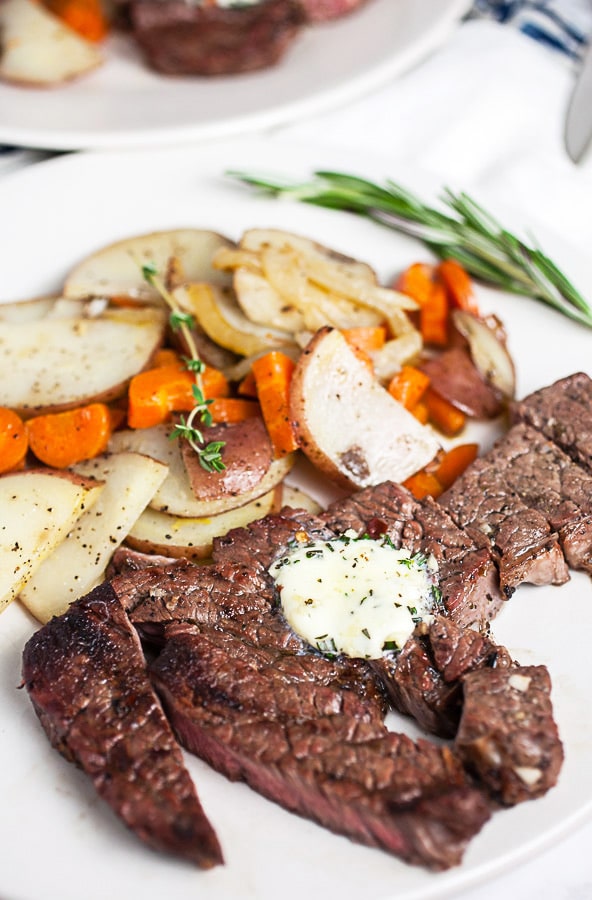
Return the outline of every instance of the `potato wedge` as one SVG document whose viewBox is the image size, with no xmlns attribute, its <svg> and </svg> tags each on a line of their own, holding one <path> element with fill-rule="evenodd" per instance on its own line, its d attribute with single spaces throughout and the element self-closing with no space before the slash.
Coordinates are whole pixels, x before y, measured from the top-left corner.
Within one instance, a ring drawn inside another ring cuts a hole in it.
<svg viewBox="0 0 592 900">
<path fill-rule="evenodd" d="M 201 283 L 189 283 L 176 289 L 173 293 L 180 306 L 193 315 L 209 337 L 222 346 L 242 356 L 250 356 L 276 348 L 283 349 L 294 344 L 292 336 L 288 332 L 259 325 L 249 320 L 244 314 L 233 295 L 211 284 Z"/>
<path fill-rule="evenodd" d="M 322 506 L 309 494 L 297 487 L 283 483 L 282 488 L 282 505 L 296 509 L 303 509 L 313 514 L 317 514 L 322 510 Z"/>
<path fill-rule="evenodd" d="M 0 322 L 11 322 L 15 323 L 24 322 L 29 322 L 44 318 L 48 315 L 56 302 L 57 298 L 52 296 L 42 296 L 23 301 L 0 304 Z"/>
<path fill-rule="evenodd" d="M 401 482 L 432 460 L 439 448 L 439 444 L 430 428 L 423 426 L 383 388 L 366 365 L 358 359 L 339 331 L 326 328 L 318 332 L 305 350 L 294 371 L 291 395 L 291 414 L 300 447 L 314 465 L 335 482 L 345 487 L 361 488 L 387 480 Z"/>
<path fill-rule="evenodd" d="M 6 321 L 0 330 L 0 404 L 14 409 L 25 415 L 42 410 L 46 412 L 69 408 L 98 399 L 109 400 L 123 393 L 129 379 L 146 365 L 163 338 L 166 321 L 165 311 L 152 307 L 133 309 L 108 309 L 103 314 L 92 317 L 78 314 L 52 316 L 50 312 L 42 318 L 29 321 Z"/>
<path fill-rule="evenodd" d="M 179 278 L 179 267 L 186 281 L 204 281 L 219 285 L 231 284 L 231 277 L 226 272 L 213 268 L 212 259 L 218 247 L 233 247 L 232 242 L 218 233 L 201 229 L 177 229 L 140 235 L 119 241 L 98 250 L 79 262 L 66 277 L 63 292 L 66 297 L 82 298 L 90 296 L 129 296 L 145 302 L 160 302 L 159 293 L 143 278 L 142 265 L 152 264 L 165 279 L 171 260 L 175 260 L 175 279 Z"/>
<path fill-rule="evenodd" d="M 79 35 L 35 0 L 4 0 L 0 4 L 0 78 L 16 83 L 40 86 L 55 85 L 79 76 L 92 70 L 102 63 L 103 57 L 99 48 Z"/>
<path fill-rule="evenodd" d="M 281 482 L 295 462 L 295 453 L 272 461 L 268 471 L 254 487 L 247 491 L 234 496 L 223 495 L 216 498 L 198 499 L 193 492 L 182 457 L 179 441 L 169 439 L 170 427 L 165 425 L 136 431 L 125 430 L 114 433 L 110 442 L 109 448 L 113 453 L 128 450 L 145 454 L 166 464 L 169 468 L 168 475 L 157 491 L 149 504 L 151 508 L 175 516 L 193 518 L 201 518 L 215 515 L 241 506 L 265 494 Z"/>
<path fill-rule="evenodd" d="M 103 491 L 103 485 L 68 472 L 47 470 L 25 470 L 0 477 L 0 610 L 4 609 L 19 593 L 38 569 L 44 559 L 63 542 L 78 518 L 97 501 Z"/>
<path fill-rule="evenodd" d="M 176 558 L 185 558 L 196 561 L 205 559 L 211 556 L 213 540 L 226 534 L 232 528 L 241 527 L 278 509 L 282 490 L 281 486 L 273 489 L 266 494 L 240 507 L 208 517 L 195 518 L 177 517 L 151 509 L 145 510 L 130 530 L 125 543 L 134 550 Z"/>
<path fill-rule="evenodd" d="M 96 458 L 79 464 L 74 468 L 78 474 L 100 480 L 104 485 L 102 492 L 93 506 L 80 516 L 64 541 L 47 556 L 21 591 L 19 599 L 40 622 L 45 623 L 53 616 L 62 614 L 73 601 L 88 592 L 100 582 L 113 552 L 122 542 L 167 474 L 167 467 L 153 459 L 134 453 L 120 453 Z"/>
<path fill-rule="evenodd" d="M 305 256 L 317 253 L 322 255 L 326 259 L 338 264 L 343 263 L 354 273 L 360 277 L 376 283 L 376 274 L 370 265 L 364 262 L 356 260 L 327 247 L 307 237 L 279 229 L 271 229 L 253 228 L 244 232 L 238 245 L 242 249 L 258 253 L 268 247 L 280 248 L 288 246 L 295 249 Z"/>
</svg>

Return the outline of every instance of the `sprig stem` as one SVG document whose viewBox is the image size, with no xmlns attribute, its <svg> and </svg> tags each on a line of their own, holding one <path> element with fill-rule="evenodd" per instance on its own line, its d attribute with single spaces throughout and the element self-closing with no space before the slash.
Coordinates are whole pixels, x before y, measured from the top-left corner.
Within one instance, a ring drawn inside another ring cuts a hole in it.
<svg viewBox="0 0 592 900">
<path fill-rule="evenodd" d="M 331 209 L 349 211 L 421 240 L 438 258 L 455 258 L 476 278 L 506 291 L 539 300 L 579 323 L 592 327 L 592 307 L 551 259 L 539 248 L 530 246 L 507 230 L 488 212 L 464 192 L 456 193 L 446 188 L 441 196 L 442 210 L 429 206 L 411 192 L 392 180 L 386 180 L 383 185 L 350 174 L 331 171 L 316 171 L 309 182 L 295 183 L 270 179 L 239 171 L 230 171 L 226 174 L 270 196 L 297 200 Z"/>
<path fill-rule="evenodd" d="M 182 415 L 179 423 L 171 430 L 170 438 L 185 438 L 197 454 L 201 466 L 208 472 L 222 472 L 225 468 L 221 452 L 226 443 L 221 441 L 212 441 L 206 444 L 203 433 L 197 422 L 208 428 L 212 423 L 212 415 L 208 408 L 212 401 L 205 398 L 202 375 L 205 365 L 200 358 L 192 332 L 193 316 L 181 309 L 175 298 L 160 276 L 155 265 L 150 263 L 142 266 L 142 274 L 146 281 L 154 287 L 170 309 L 169 321 L 172 328 L 179 331 L 189 352 L 189 356 L 184 359 L 185 365 L 194 376 L 195 384 L 192 390 L 195 403 L 186 420 Z"/>
</svg>

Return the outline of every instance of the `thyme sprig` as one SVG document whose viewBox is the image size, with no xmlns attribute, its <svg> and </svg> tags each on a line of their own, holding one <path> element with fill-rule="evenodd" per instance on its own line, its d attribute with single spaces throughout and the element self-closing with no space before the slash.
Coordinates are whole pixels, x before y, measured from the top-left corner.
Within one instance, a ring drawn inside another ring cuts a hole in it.
<svg viewBox="0 0 592 900">
<path fill-rule="evenodd" d="M 200 464 L 208 473 L 221 472 L 226 468 L 222 458 L 222 450 L 225 445 L 224 441 L 213 441 L 206 443 L 203 433 L 197 423 L 209 428 L 212 423 L 212 416 L 209 407 L 213 400 L 205 398 L 202 375 L 205 368 L 204 362 L 200 359 L 192 332 L 194 320 L 191 314 L 180 308 L 177 301 L 160 276 L 156 267 L 152 262 L 141 266 L 143 277 L 160 295 L 170 309 L 169 322 L 172 329 L 180 332 L 190 355 L 183 358 L 185 366 L 195 376 L 195 383 L 192 387 L 192 393 L 195 403 L 187 418 L 180 416 L 180 420 L 168 436 L 172 439 L 181 438 L 187 440 L 196 453 Z"/>
<path fill-rule="evenodd" d="M 558 267 L 540 248 L 528 245 L 501 225 L 494 217 L 464 192 L 456 193 L 446 187 L 441 197 L 442 209 L 427 205 L 413 193 L 388 178 L 382 185 L 345 173 L 329 171 L 316 171 L 309 182 L 293 183 L 260 177 L 244 172 L 230 170 L 226 174 L 271 196 L 291 199 L 327 208 L 352 212 L 420 240 L 440 259 L 453 258 L 462 264 L 470 274 L 486 283 L 512 293 L 539 300 L 579 323 L 592 327 L 592 307 Z"/>
</svg>

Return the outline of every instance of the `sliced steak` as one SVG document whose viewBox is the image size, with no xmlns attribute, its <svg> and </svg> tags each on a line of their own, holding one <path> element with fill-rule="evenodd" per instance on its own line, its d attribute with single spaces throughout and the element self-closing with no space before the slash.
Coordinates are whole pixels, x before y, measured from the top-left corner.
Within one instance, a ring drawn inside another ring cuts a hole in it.
<svg viewBox="0 0 592 900">
<path fill-rule="evenodd" d="M 580 372 L 561 379 L 546 387 L 534 392 L 521 401 L 513 404 L 512 413 L 514 421 L 526 422 L 542 433 L 588 471 L 592 473 L 592 379 L 587 375 Z"/>
<path fill-rule="evenodd" d="M 201 807 L 192 781 L 184 766 L 180 750 L 148 678 L 145 661 L 137 636 L 111 586 L 105 583 L 74 604 L 63 616 L 53 619 L 28 641 L 23 654 L 23 679 L 34 708 L 53 746 L 90 776 L 98 793 L 134 832 L 153 849 L 170 853 L 208 869 L 222 862 L 222 854 L 216 836 Z"/>
<path fill-rule="evenodd" d="M 567 561 L 571 567 L 592 572 L 592 475 L 576 463 L 553 442 L 528 424 L 520 423 L 511 428 L 494 446 L 487 454 L 487 459 L 501 471 L 508 490 L 514 493 L 530 508 L 535 509 L 544 515 L 550 525 L 557 533 Z"/>
<path fill-rule="evenodd" d="M 216 76 L 254 71 L 274 65 L 281 59 L 306 23 L 306 17 L 299 0 L 263 0 L 259 3 L 231 8 L 209 4 L 202 5 L 182 0 L 130 0 L 129 15 L 132 31 L 149 65 L 163 74 Z"/>
<path fill-rule="evenodd" d="M 313 819 L 329 829 L 363 843 L 389 851 L 409 862 L 443 870 L 459 862 L 466 844 L 490 816 L 490 809 L 481 792 L 471 787 L 458 761 L 448 749 L 387 732 L 380 719 L 365 720 L 359 714 L 356 699 L 343 692 L 335 695 L 314 683 L 305 690 L 301 680 L 274 666 L 260 668 L 234 659 L 219 669 L 204 662 L 203 636 L 185 633 L 171 637 L 152 667 L 152 676 L 181 743 L 232 780 L 242 780 L 268 798 L 291 811 Z"/>
<path fill-rule="evenodd" d="M 467 765 L 489 789 L 495 799 L 506 805 L 511 805 L 541 796 L 556 784 L 563 759 L 563 749 L 553 717 L 550 695 L 551 685 L 549 674 L 544 666 L 517 667 L 495 669 L 484 668 L 468 673 L 463 679 L 463 712 L 454 746 Z"/>
<path fill-rule="evenodd" d="M 476 543 L 489 547 L 497 562 L 502 590 L 509 599 L 517 586 L 525 582 L 536 584 L 564 584 L 569 578 L 569 572 L 557 536 L 542 513 L 526 505 L 515 492 L 508 488 L 504 467 L 487 455 L 475 460 L 438 500 L 449 513 L 458 526 L 468 533 Z"/>
<path fill-rule="evenodd" d="M 476 545 L 475 541 L 458 527 L 445 509 L 430 498 L 418 502 L 405 488 L 392 482 L 385 482 L 380 485 L 362 490 L 343 500 L 337 501 L 318 517 L 335 533 L 343 533 L 351 528 L 358 534 L 368 533 L 373 538 L 387 533 L 396 547 L 404 546 L 414 553 L 433 554 L 439 566 L 438 579 L 444 605 L 448 614 L 457 622 L 464 625 L 480 625 L 493 619 L 503 604 L 503 597 L 500 592 L 497 572 L 488 547 Z"/>
<path fill-rule="evenodd" d="M 467 672 L 484 667 L 509 666 L 512 661 L 506 649 L 497 645 L 487 636 L 471 629 L 461 628 L 449 618 L 437 615 L 431 624 L 420 623 L 398 656 L 373 661 L 372 666 L 381 678 L 392 704 L 399 712 L 412 717 L 427 731 L 443 737 L 453 737 L 457 732 L 462 706 L 462 676 Z"/>
</svg>

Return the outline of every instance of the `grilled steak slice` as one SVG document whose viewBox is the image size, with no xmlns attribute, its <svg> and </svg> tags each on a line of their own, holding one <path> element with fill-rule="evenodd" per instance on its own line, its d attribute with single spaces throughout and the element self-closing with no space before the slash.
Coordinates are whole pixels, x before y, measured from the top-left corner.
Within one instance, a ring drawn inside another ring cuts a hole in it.
<svg viewBox="0 0 592 900">
<path fill-rule="evenodd" d="M 563 759 L 563 749 L 553 717 L 550 696 L 551 685 L 548 672 L 544 666 L 497 668 L 484 668 L 468 673 L 463 680 L 463 713 L 454 746 L 467 765 L 490 790 L 495 799 L 506 805 L 511 805 L 541 796 L 556 783 Z"/>
<path fill-rule="evenodd" d="M 397 657 L 372 661 L 372 666 L 381 678 L 392 704 L 399 712 L 411 716 L 427 731 L 443 737 L 454 737 L 458 728 L 462 704 L 461 678 L 467 672 L 484 667 L 509 666 L 512 662 L 506 649 L 497 645 L 485 635 L 473 630 L 459 627 L 449 618 L 437 615 L 431 624 L 420 623 Z"/>
<path fill-rule="evenodd" d="M 98 793 L 133 831 L 153 849 L 170 853 L 206 868 L 222 863 L 222 854 L 215 834 L 202 809 L 190 777 L 184 766 L 181 753 L 148 678 L 144 657 L 136 634 L 110 585 L 105 583 L 72 605 L 67 613 L 50 621 L 29 640 L 23 654 L 23 679 L 35 710 L 53 746 L 90 776 Z"/>
<path fill-rule="evenodd" d="M 253 71 L 274 65 L 281 59 L 307 21 L 304 12 L 298 0 L 263 0 L 255 4 L 231 8 L 209 4 L 202 5 L 182 0 L 131 0 L 129 14 L 133 33 L 150 66 L 161 73 L 172 75 L 197 75 L 212 76 Z"/>
<path fill-rule="evenodd" d="M 364 489 L 345 499 L 335 502 L 319 518 L 335 532 L 340 534 L 352 528 L 357 534 L 367 533 L 375 537 L 386 533 L 397 547 L 405 546 L 413 552 L 435 555 L 439 569 L 438 580 L 447 613 L 457 622 L 464 625 L 480 625 L 494 618 L 504 601 L 499 589 L 497 571 L 488 548 L 477 546 L 470 536 L 459 529 L 445 509 L 429 498 L 418 502 L 405 488 L 391 482 L 386 482 L 375 487 Z"/>
<path fill-rule="evenodd" d="M 592 572 L 592 476 L 540 432 L 525 424 L 519 423 L 511 428 L 494 446 L 487 454 L 488 459 L 502 471 L 507 490 L 514 492 L 529 508 L 535 509 L 544 515 L 550 525 L 557 533 L 567 561 L 571 567 Z"/>
<path fill-rule="evenodd" d="M 202 636 L 185 632 L 172 636 L 151 668 L 152 676 L 181 743 L 232 780 L 242 780 L 268 798 L 290 810 L 360 842 L 392 852 L 407 861 L 441 870 L 458 863 L 469 839 L 478 832 L 491 813 L 482 793 L 471 787 L 457 759 L 448 749 L 387 732 L 379 719 L 365 720 L 358 715 L 356 699 L 343 692 L 334 694 L 312 682 L 304 691 L 302 682 L 286 671 L 233 659 L 218 667 L 208 665 Z"/>
<path fill-rule="evenodd" d="M 517 586 L 525 582 L 536 584 L 564 584 L 569 578 L 569 572 L 556 533 L 552 531 L 546 518 L 535 509 L 530 508 L 508 487 L 504 467 L 487 455 L 475 460 L 440 498 L 440 502 L 461 529 L 465 530 L 478 543 L 489 546 L 497 561 L 501 588 L 506 596 L 510 597 Z"/>
<path fill-rule="evenodd" d="M 514 404 L 512 408 L 512 420 L 526 422 L 542 433 L 588 471 L 592 473 L 592 380 L 585 373 L 576 373 L 559 380 L 546 387 L 534 392 L 521 401 Z"/>
</svg>

